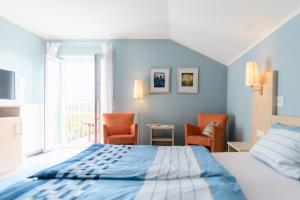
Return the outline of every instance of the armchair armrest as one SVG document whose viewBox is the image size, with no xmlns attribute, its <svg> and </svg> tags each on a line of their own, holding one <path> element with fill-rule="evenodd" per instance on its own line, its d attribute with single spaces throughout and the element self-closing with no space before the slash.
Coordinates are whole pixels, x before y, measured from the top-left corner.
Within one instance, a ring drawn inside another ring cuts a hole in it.
<svg viewBox="0 0 300 200">
<path fill-rule="evenodd" d="M 133 135 L 137 136 L 138 132 L 138 124 L 132 124 L 130 127 L 130 135 Z"/>
<path fill-rule="evenodd" d="M 134 135 L 134 142 L 135 140 L 134 145 L 138 144 L 137 143 L 137 137 L 139 133 L 138 132 L 138 124 L 134 124 L 130 126 L 130 134 L 133 135 Z"/>
<path fill-rule="evenodd" d="M 214 130 L 212 134 L 212 141 L 211 152 L 224 152 L 225 150 L 225 130 L 219 127 L 214 127 Z"/>
<path fill-rule="evenodd" d="M 189 136 L 190 135 L 200 135 L 202 130 L 201 129 L 200 127 L 190 124 L 186 123 L 185 126 L 185 137 Z"/>
<path fill-rule="evenodd" d="M 103 131 L 104 143 L 107 144 L 107 139 L 109 135 L 108 127 L 104 124 L 103 127 Z"/>
<path fill-rule="evenodd" d="M 188 141 L 187 143 L 188 139 L 187 140 L 188 136 L 191 136 L 200 135 L 202 130 L 201 129 L 200 127 L 190 124 L 186 123 L 184 126 L 185 138 L 185 145 L 188 145 Z"/>
</svg>

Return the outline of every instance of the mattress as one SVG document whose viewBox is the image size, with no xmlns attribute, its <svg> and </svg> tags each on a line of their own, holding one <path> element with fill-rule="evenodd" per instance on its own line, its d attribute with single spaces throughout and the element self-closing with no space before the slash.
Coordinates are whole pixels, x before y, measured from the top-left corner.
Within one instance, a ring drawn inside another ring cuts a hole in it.
<svg viewBox="0 0 300 200">
<path fill-rule="evenodd" d="M 227 153 L 213 153 L 213 155 L 217 161 L 219 161 L 232 175 L 236 177 L 246 197 L 250 200 L 291 200 L 300 198 L 300 182 L 296 180 L 292 179 L 280 174 L 272 168 L 262 162 L 251 156 L 249 152 L 229 152 Z"/>
</svg>

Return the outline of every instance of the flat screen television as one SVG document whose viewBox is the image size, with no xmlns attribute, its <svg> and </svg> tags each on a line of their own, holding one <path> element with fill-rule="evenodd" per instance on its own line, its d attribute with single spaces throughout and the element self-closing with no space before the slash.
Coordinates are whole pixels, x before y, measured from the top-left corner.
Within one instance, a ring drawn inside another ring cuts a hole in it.
<svg viewBox="0 0 300 200">
<path fill-rule="evenodd" d="M 15 100 L 15 72 L 6 70 L 0 69 L 0 99 L 3 100 Z"/>
</svg>

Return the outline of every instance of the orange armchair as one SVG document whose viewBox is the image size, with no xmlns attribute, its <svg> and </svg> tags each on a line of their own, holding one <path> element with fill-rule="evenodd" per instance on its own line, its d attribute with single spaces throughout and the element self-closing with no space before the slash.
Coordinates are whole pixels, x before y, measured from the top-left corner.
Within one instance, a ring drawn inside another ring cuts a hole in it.
<svg viewBox="0 0 300 200">
<path fill-rule="evenodd" d="M 103 114 L 103 123 L 104 143 L 107 144 L 131 144 L 136 145 L 137 143 L 138 125 L 133 123 L 134 119 L 134 113 L 107 113 Z"/>
<path fill-rule="evenodd" d="M 212 152 L 221 152 L 225 151 L 225 145 L 226 127 L 228 116 L 224 114 L 209 114 L 199 113 L 198 116 L 198 126 L 196 126 L 189 124 L 185 124 L 185 144 L 188 145 L 202 145 L 206 147 Z M 211 137 L 208 137 L 201 134 L 203 130 L 209 122 L 214 122 L 219 124 L 219 126 L 213 128 L 213 132 Z"/>
</svg>

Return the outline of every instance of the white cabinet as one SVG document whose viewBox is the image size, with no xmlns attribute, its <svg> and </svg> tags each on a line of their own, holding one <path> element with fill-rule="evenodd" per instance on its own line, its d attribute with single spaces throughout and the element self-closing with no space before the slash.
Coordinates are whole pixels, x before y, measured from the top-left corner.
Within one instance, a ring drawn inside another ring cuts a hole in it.
<svg viewBox="0 0 300 200">
<path fill-rule="evenodd" d="M 21 119 L 19 116 L 19 107 L 6 107 L 0 106 L 0 174 L 14 169 L 18 167 L 22 162 L 22 142 L 21 137 L 22 139 L 21 128 Z"/>
</svg>

